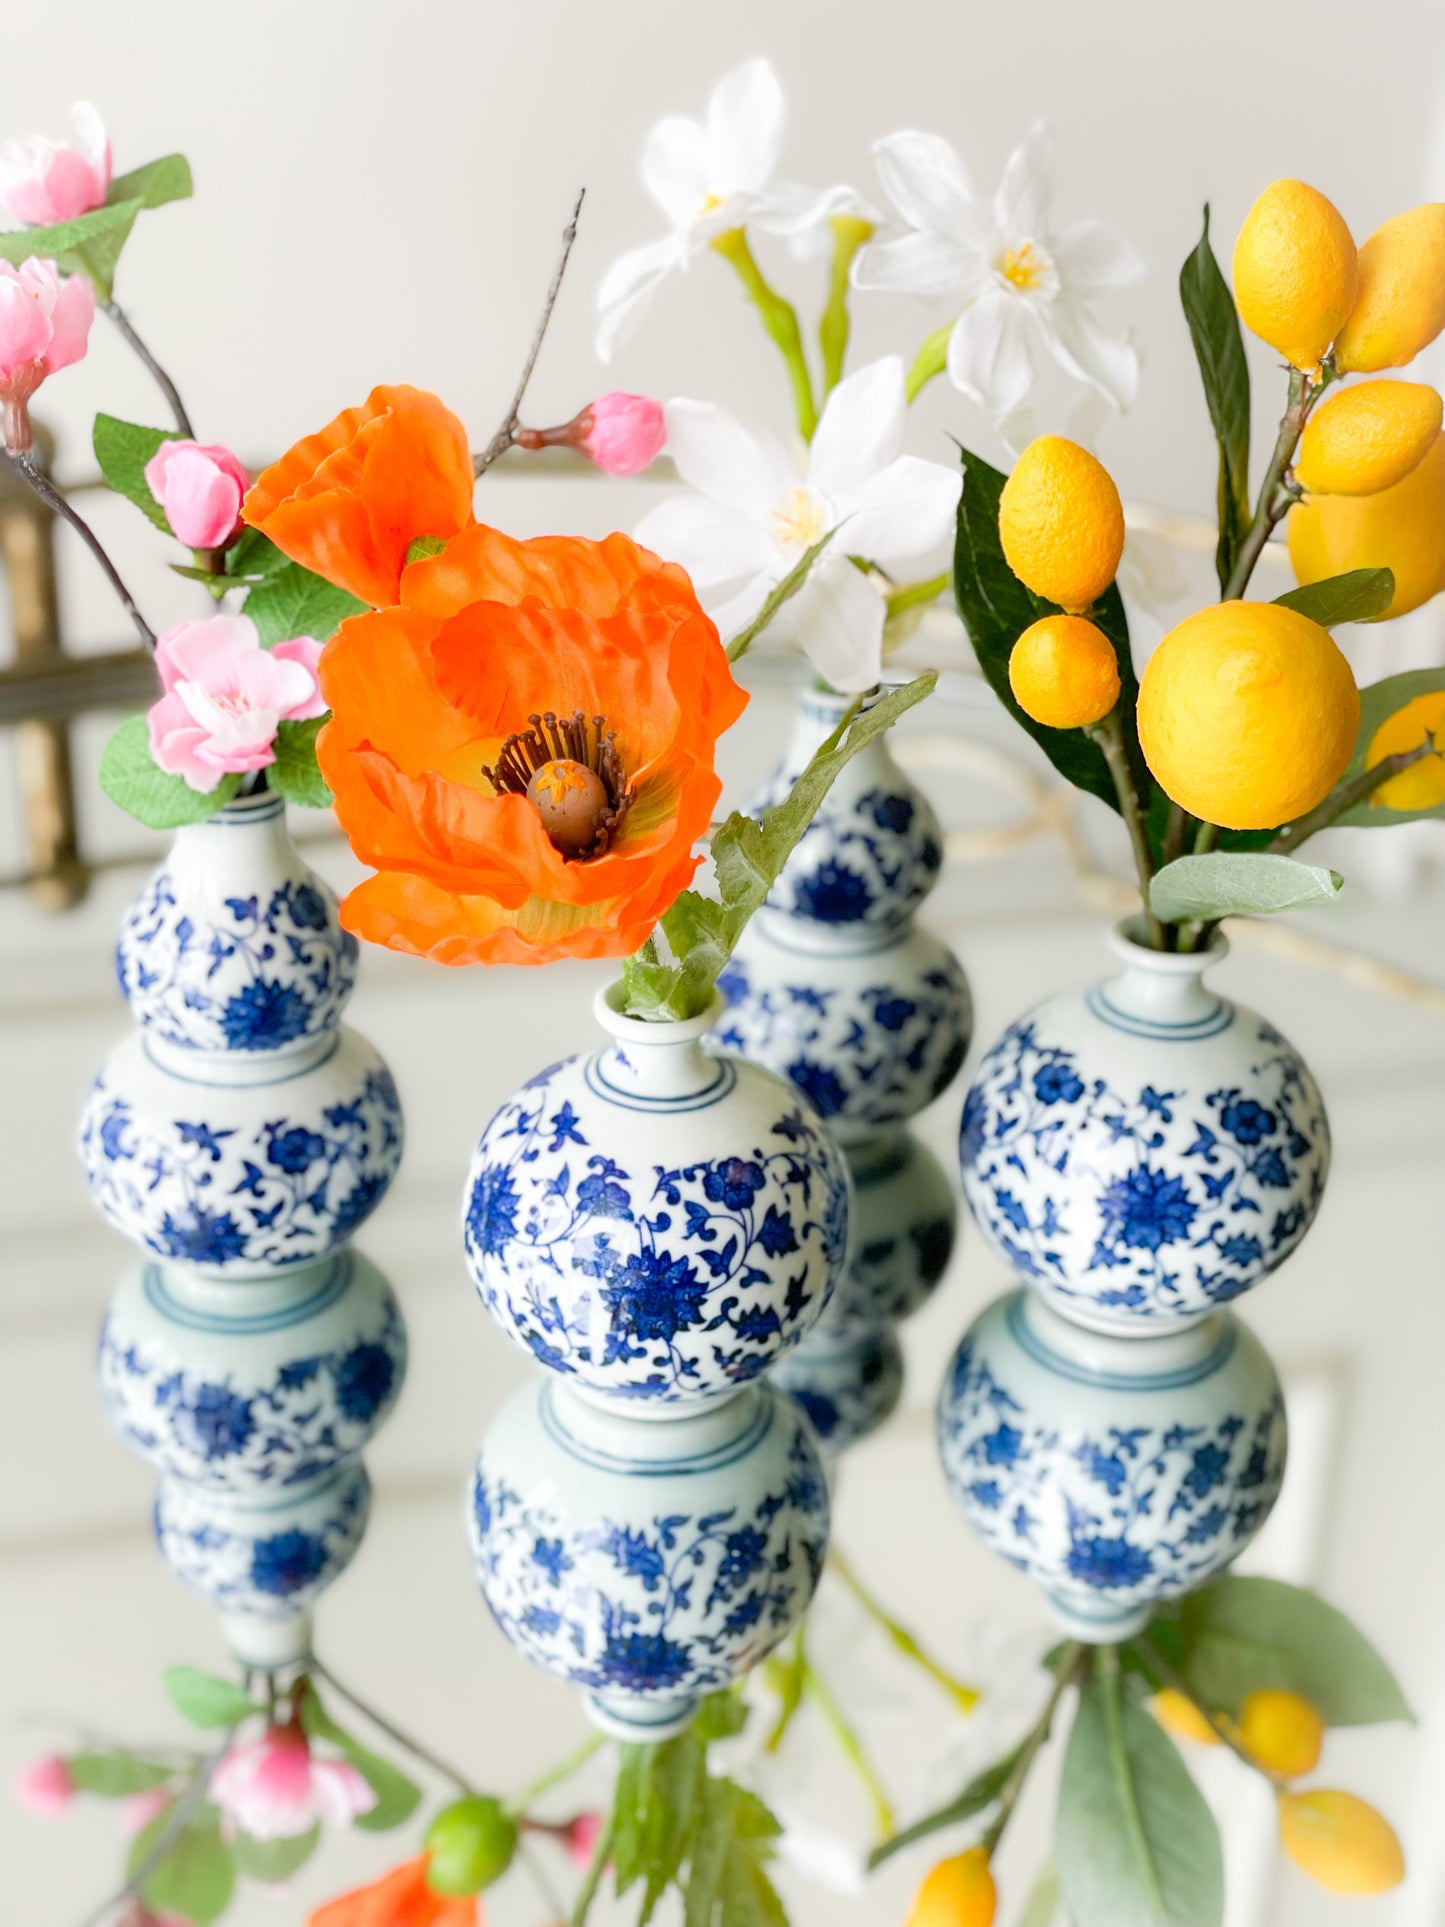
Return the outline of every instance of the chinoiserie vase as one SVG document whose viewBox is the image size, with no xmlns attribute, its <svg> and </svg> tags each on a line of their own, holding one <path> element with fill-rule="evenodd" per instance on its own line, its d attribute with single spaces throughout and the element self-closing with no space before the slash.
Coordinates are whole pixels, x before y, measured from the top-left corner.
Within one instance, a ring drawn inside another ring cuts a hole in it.
<svg viewBox="0 0 1445 1927">
<path fill-rule="evenodd" d="M 912 1137 L 905 1125 L 953 1081 L 966 1056 L 973 1018 L 967 979 L 952 952 L 914 918 L 942 867 L 942 837 L 936 815 L 879 738 L 844 767 L 720 981 L 730 1006 L 718 1038 L 723 1047 L 786 1077 L 815 1103 L 845 1149 L 855 1190 L 849 1265 L 827 1312 L 804 1344 L 783 1363 L 778 1377 L 821 1422 L 824 1446 L 834 1456 L 876 1427 L 895 1405 L 902 1386 L 894 1326 L 924 1301 L 948 1267 L 958 1213 L 950 1182 L 930 1152 Z M 815 689 L 803 697 L 794 738 L 779 770 L 757 802 L 764 806 L 782 795 L 843 717 L 850 699 Z"/>
<path fill-rule="evenodd" d="M 484 1440 L 473 1490 L 472 1551 L 482 1590 L 503 1632 L 532 1661 L 584 1691 L 592 1718 L 610 1734 L 643 1740 L 682 1730 L 703 1694 L 741 1675 L 781 1640 L 808 1605 L 827 1543 L 827 1489 L 813 1436 L 793 1404 L 758 1381 L 820 1318 L 845 1264 L 849 1181 L 843 1156 L 809 1099 L 772 1072 L 703 1047 L 723 1000 L 694 1021 L 650 1023 L 619 1014 L 615 991 L 597 997 L 602 1047 L 544 1070 L 504 1104 L 482 1134 L 469 1175 L 464 1211 L 465 1258 L 482 1300 L 507 1335 L 531 1353 L 544 1374 L 499 1416 Z"/>
<path fill-rule="evenodd" d="M 126 918 L 118 945 L 118 975 L 139 1029 L 113 1051 L 87 1099 L 80 1150 L 93 1196 L 108 1219 L 144 1248 L 145 1261 L 123 1281 L 106 1319 L 99 1355 L 103 1397 L 124 1438 L 161 1474 L 155 1531 L 169 1565 L 217 1606 L 230 1644 L 242 1664 L 276 1669 L 307 1657 L 313 1602 L 357 1550 L 370 1493 L 359 1454 L 397 1397 L 405 1369 L 405 1332 L 391 1288 L 349 1242 L 394 1178 L 403 1146 L 400 1110 L 392 1078 L 374 1049 L 340 1022 L 355 977 L 356 943 L 340 926 L 334 895 L 304 863 L 287 833 L 282 799 L 262 791 L 184 829 Z"/>
</svg>

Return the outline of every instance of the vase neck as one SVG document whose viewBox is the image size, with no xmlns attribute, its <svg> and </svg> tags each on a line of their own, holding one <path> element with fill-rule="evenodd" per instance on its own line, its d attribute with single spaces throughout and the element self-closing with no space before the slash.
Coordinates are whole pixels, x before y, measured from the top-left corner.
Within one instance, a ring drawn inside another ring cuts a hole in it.
<svg viewBox="0 0 1445 1927">
<path fill-rule="evenodd" d="M 654 1022 L 618 1015 L 605 990 L 598 993 L 593 1010 L 611 1040 L 595 1059 L 594 1072 L 600 1094 L 644 1107 L 687 1109 L 711 1101 L 731 1086 L 736 1074 L 731 1064 L 707 1054 L 702 1042 L 725 1007 L 723 998 L 715 994 L 708 1010 L 695 1018 L 674 1022 Z"/>
<path fill-rule="evenodd" d="M 819 748 L 837 728 L 857 698 L 827 689 L 810 688 L 800 696 L 787 762 L 788 769 L 795 774 L 803 769 Z M 851 775 L 850 787 L 861 790 L 877 786 L 886 777 L 890 788 L 903 788 L 907 781 L 890 753 L 885 732 L 860 752 L 837 780 L 840 784 Z M 885 692 L 878 690 L 863 698 L 860 714 L 873 706 Z"/>
<path fill-rule="evenodd" d="M 203 822 L 183 826 L 177 830 L 167 865 L 173 877 L 204 877 L 213 896 L 248 895 L 271 873 L 286 873 L 298 866 L 299 858 L 287 827 L 284 800 L 276 794 L 265 793 L 230 804 Z"/>
<path fill-rule="evenodd" d="M 1208 1033 L 1227 1022 L 1232 1007 L 1204 981 L 1205 974 L 1224 955 L 1223 943 L 1199 955 L 1156 951 L 1138 943 L 1122 932 L 1116 932 L 1112 944 L 1124 967 L 1090 996 L 1098 1015 L 1146 1033 L 1185 1038 Z"/>
</svg>

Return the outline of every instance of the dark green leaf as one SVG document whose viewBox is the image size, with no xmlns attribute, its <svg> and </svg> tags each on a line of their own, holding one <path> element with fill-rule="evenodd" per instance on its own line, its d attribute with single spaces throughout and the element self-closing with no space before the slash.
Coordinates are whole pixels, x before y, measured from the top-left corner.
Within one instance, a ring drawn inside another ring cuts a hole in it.
<svg viewBox="0 0 1445 1927">
<path fill-rule="evenodd" d="M 104 1798 L 124 1798 L 162 1786 L 177 1776 L 177 1768 L 135 1754 L 87 1750 L 69 1757 L 67 1763 L 72 1781 L 81 1791 Z"/>
<path fill-rule="evenodd" d="M 1423 696 L 1445 693 L 1445 668 L 1438 667 L 1402 672 L 1361 689 L 1361 715 L 1355 750 L 1341 783 L 1348 784 L 1364 772 L 1370 745 L 1382 725 L 1398 711 Z M 1384 827 L 1416 820 L 1445 816 L 1445 801 L 1417 810 L 1397 810 L 1367 799 L 1340 814 L 1338 824 L 1355 827 Z M 1435 731 L 1437 746 L 1445 753 L 1445 731 L 1438 724 Z"/>
<path fill-rule="evenodd" d="M 1216 852 L 1182 857 L 1156 873 L 1150 887 L 1150 905 L 1162 922 L 1215 921 L 1228 916 L 1269 914 L 1335 901 L 1344 883 L 1338 872 L 1304 864 L 1281 854 Z"/>
<path fill-rule="evenodd" d="M 1070 782 L 1119 810 L 1117 793 L 1101 748 L 1082 730 L 1058 730 L 1036 723 L 1021 710 L 1008 683 L 1008 661 L 1018 637 L 1035 622 L 1058 608 L 1032 594 L 1013 573 L 1003 555 L 998 532 L 999 501 L 1006 477 L 970 451 L 960 450 L 965 480 L 958 513 L 954 563 L 957 606 L 984 675 L 1009 714 L 1037 741 L 1053 764 Z M 1090 616 L 1114 646 L 1121 683 L 1120 708 L 1141 801 L 1148 807 L 1153 788 L 1133 734 L 1138 687 L 1130 652 L 1126 617 L 1116 583 L 1111 585 Z"/>
<path fill-rule="evenodd" d="M 986 1810 L 998 1799 L 1010 1775 L 1018 1764 L 1023 1748 L 1022 1743 L 978 1773 L 955 1798 L 903 1829 L 892 1834 L 869 1854 L 869 1868 L 877 1866 L 908 1845 L 937 1831 L 963 1822 Z"/>
<path fill-rule="evenodd" d="M 1220 1927 L 1224 1900 L 1222 1852 L 1215 1820 L 1173 1744 L 1146 1711 L 1120 1693 L 1118 1679 L 1099 1669 L 1083 1691 L 1066 1753 L 1056 1815 L 1055 1862 L 1072 1927 Z"/>
<path fill-rule="evenodd" d="M 345 618 L 363 612 L 368 606 L 355 597 L 295 563 L 287 563 L 250 590 L 244 605 L 245 612 L 255 623 L 264 645 L 308 635 L 319 641 L 328 641 Z"/>
<path fill-rule="evenodd" d="M 208 1809 L 190 1823 L 175 1844 L 145 1880 L 141 1894 L 148 1907 L 157 1912 L 177 1914 L 204 1927 L 225 1912 L 234 1892 L 235 1870 L 232 1854 L 221 1838 L 218 1815 Z M 132 1876 L 159 1843 L 172 1816 L 163 1812 L 137 1835 L 131 1846 L 128 1868 Z"/>
<path fill-rule="evenodd" d="M 1329 1726 L 1361 1725 L 1412 1717 L 1391 1669 L 1350 1621 L 1312 1592 L 1264 1577 L 1228 1575 L 1184 1599 L 1179 1612 L 1180 1650 L 1178 1669 L 1198 1703 L 1236 1718 L 1244 1696 L 1258 1689 L 1286 1689 L 1300 1694 L 1314 1705 Z"/>
<path fill-rule="evenodd" d="M 1382 613 L 1392 599 L 1396 588 L 1392 570 L 1382 567 L 1357 569 L 1296 588 L 1275 598 L 1275 602 L 1303 614 L 1327 629 L 1348 623 L 1367 620 Z"/>
<path fill-rule="evenodd" d="M 115 263 L 137 215 L 144 204 L 142 198 L 134 197 L 101 207 L 69 221 L 44 227 L 0 232 L 0 257 L 17 265 L 33 256 L 52 257 L 65 272 L 83 272 L 92 280 L 103 299 L 110 295 Z"/>
<path fill-rule="evenodd" d="M 192 196 L 193 182 L 189 164 L 182 154 L 170 154 L 112 179 L 106 198 L 107 207 L 134 198 L 148 209 Z"/>
<path fill-rule="evenodd" d="M 138 715 L 126 719 L 115 729 L 102 754 L 99 770 L 100 786 L 117 804 L 152 829 L 168 829 L 208 819 L 238 792 L 242 779 L 238 773 L 222 776 L 215 789 L 204 794 L 192 790 L 184 779 L 160 771 L 151 757 L 146 717 Z"/>
<path fill-rule="evenodd" d="M 241 1831 L 236 1834 L 233 1844 L 236 1868 L 242 1874 L 264 1885 L 276 1885 L 291 1878 L 311 1856 L 319 1842 L 319 1827 L 313 1826 L 309 1831 L 298 1836 L 264 1840 L 257 1840 Z"/>
<path fill-rule="evenodd" d="M 1251 515 L 1249 493 L 1250 384 L 1246 357 L 1236 308 L 1209 241 L 1209 207 L 1205 204 L 1202 237 L 1180 271 L 1180 294 L 1199 366 L 1219 453 L 1217 500 L 1219 534 L 1216 561 L 1221 592 L 1225 589 Z"/>
<path fill-rule="evenodd" d="M 288 557 L 265 535 L 258 529 L 246 527 L 236 541 L 225 553 L 224 566 L 227 576 L 237 581 L 260 580 L 274 576 L 292 565 Z"/>
<path fill-rule="evenodd" d="M 193 1668 L 176 1666 L 165 1669 L 163 1680 L 168 1695 L 179 1712 L 192 1724 L 201 1728 L 220 1728 L 233 1726 L 259 1710 L 241 1686 Z"/>
<path fill-rule="evenodd" d="M 758 821 L 735 811 L 712 837 L 711 848 L 720 901 L 685 890 L 661 919 L 660 928 L 671 954 L 671 962 L 658 957 L 653 941 L 623 966 L 621 1010 L 638 1017 L 687 1018 L 706 1009 L 718 977 L 751 916 L 760 908 L 836 777 L 849 760 L 935 687 L 936 673 L 930 672 L 903 687 L 891 690 L 868 709 L 851 717 L 824 743 L 783 800 L 765 811 Z"/>
<path fill-rule="evenodd" d="M 145 480 L 144 469 L 164 441 L 180 438 L 177 431 L 153 428 L 127 422 L 100 412 L 96 417 L 93 432 L 93 448 L 103 474 L 110 487 L 140 508 L 157 528 L 170 535 L 169 523 Z"/>
<path fill-rule="evenodd" d="M 404 1823 L 415 1811 L 422 1797 L 420 1788 L 390 1762 L 371 1752 L 333 1722 L 311 1684 L 301 1701 L 300 1722 L 307 1737 L 327 1740 L 364 1777 L 377 1796 L 377 1804 L 366 1814 L 358 1817 L 354 1824 L 365 1831 L 387 1831 Z"/>
<path fill-rule="evenodd" d="M 275 761 L 266 772 L 269 786 L 289 801 L 303 807 L 326 808 L 332 803 L 332 795 L 318 767 L 316 757 L 316 739 L 328 716 L 302 721 L 284 721 L 280 723 L 275 741 Z"/>
</svg>

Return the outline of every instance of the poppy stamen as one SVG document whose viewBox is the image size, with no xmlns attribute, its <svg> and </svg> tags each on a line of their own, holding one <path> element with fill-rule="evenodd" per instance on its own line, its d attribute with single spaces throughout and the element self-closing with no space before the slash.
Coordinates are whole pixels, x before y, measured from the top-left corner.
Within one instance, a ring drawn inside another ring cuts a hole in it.
<svg viewBox="0 0 1445 1927">
<path fill-rule="evenodd" d="M 581 710 L 560 719 L 554 711 L 528 716 L 528 729 L 510 735 L 501 746 L 495 766 L 481 769 L 498 794 L 524 795 L 536 809 L 553 844 L 565 857 L 586 860 L 602 855 L 616 837 L 633 799 L 615 737 L 600 714 L 589 721 Z"/>
</svg>

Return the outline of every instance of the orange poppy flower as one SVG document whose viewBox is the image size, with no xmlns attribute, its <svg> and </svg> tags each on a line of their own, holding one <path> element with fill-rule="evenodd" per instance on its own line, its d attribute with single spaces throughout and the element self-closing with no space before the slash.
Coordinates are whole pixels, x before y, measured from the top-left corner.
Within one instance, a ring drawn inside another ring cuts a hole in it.
<svg viewBox="0 0 1445 1927">
<path fill-rule="evenodd" d="M 598 542 L 561 536 L 520 541 L 478 524 L 406 571 L 402 606 L 348 619 L 323 654 L 320 681 L 333 716 L 318 740 L 319 761 L 354 851 L 379 873 L 351 892 L 342 915 L 349 928 L 373 942 L 448 963 L 517 962 L 628 955 L 639 947 L 696 870 L 693 845 L 708 827 L 722 787 L 714 770 L 715 742 L 745 706 L 714 625 L 704 614 L 685 573 L 617 534 Z"/>
<path fill-rule="evenodd" d="M 482 1927 L 482 1914 L 478 1897 L 447 1897 L 434 1893 L 425 1880 L 428 1856 L 424 1854 L 390 1871 L 379 1880 L 329 1901 L 310 1914 L 307 1927 Z"/>
<path fill-rule="evenodd" d="M 345 410 L 319 432 L 296 443 L 284 457 L 263 472 L 244 498 L 241 515 L 293 560 L 376 607 L 395 605 L 408 548 L 419 537 L 449 538 L 472 523 L 473 469 L 466 428 L 435 396 L 408 386 L 375 387 L 362 408 Z"/>
</svg>

